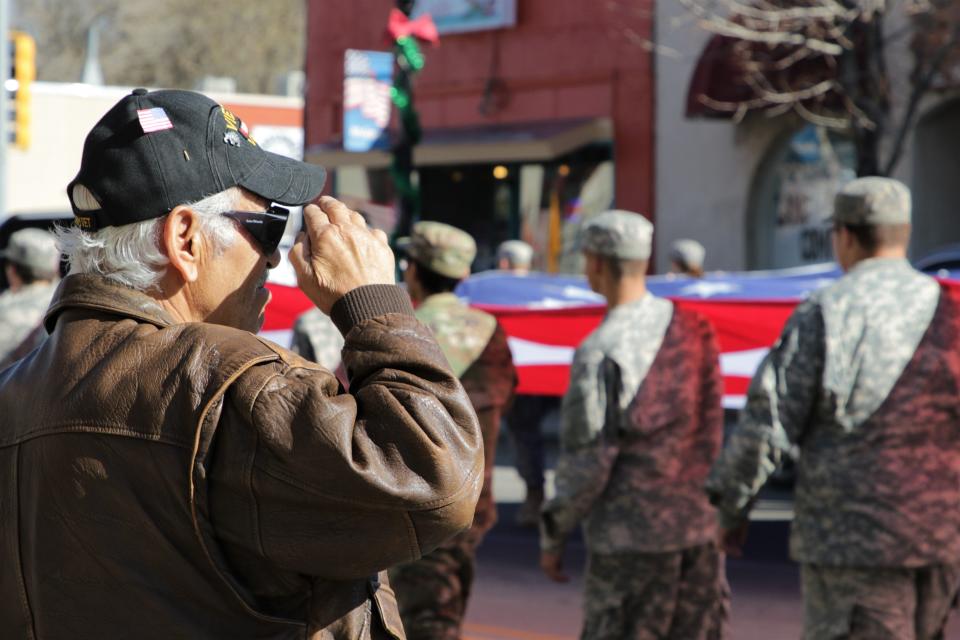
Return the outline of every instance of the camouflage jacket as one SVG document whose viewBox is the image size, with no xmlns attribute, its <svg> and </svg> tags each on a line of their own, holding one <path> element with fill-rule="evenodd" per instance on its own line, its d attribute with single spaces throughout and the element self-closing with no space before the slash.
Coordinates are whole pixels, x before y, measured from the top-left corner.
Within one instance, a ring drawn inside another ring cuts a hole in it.
<svg viewBox="0 0 960 640">
<path fill-rule="evenodd" d="M 470 529 L 448 542 L 446 546 L 463 546 L 471 549 L 479 544 L 484 534 L 495 523 L 495 505 L 492 490 L 492 469 L 501 413 L 511 400 L 517 383 L 517 376 L 505 333 L 494 316 L 466 305 L 453 292 L 428 296 L 415 310 L 416 318 L 430 328 L 455 374 L 459 379 L 478 414 L 485 447 L 486 470 L 484 487 L 476 508 L 474 524 Z"/>
<path fill-rule="evenodd" d="M 294 324 L 291 350 L 307 359 L 317 363 L 335 373 L 343 360 L 341 353 L 345 340 L 331 318 L 315 307 L 298 317 Z"/>
<path fill-rule="evenodd" d="M 569 533 L 584 519 L 587 546 L 593 553 L 658 552 L 677 550 L 702 544 L 714 538 L 716 514 L 703 493 L 702 486 L 719 449 L 722 437 L 722 381 L 713 329 L 703 317 L 648 294 L 641 300 L 614 308 L 577 350 L 571 373 L 571 385 L 562 403 L 561 452 L 556 475 L 556 495 L 542 510 L 541 549 L 558 552 Z"/>
<path fill-rule="evenodd" d="M 748 405 L 709 479 L 708 490 L 720 510 L 722 524 L 730 526 L 745 516 L 753 497 L 786 451 L 799 450 L 791 555 L 798 561 L 837 566 L 917 566 L 960 559 L 960 394 L 957 303 L 932 279 L 915 271 L 905 259 L 869 259 L 857 265 L 843 279 L 816 293 L 795 310 L 778 341 L 757 372 L 748 391 Z"/>
<path fill-rule="evenodd" d="M 8 290 L 0 295 L 0 361 L 4 361 L 6 357 L 19 347 L 29 336 L 34 335 L 34 330 L 40 326 L 58 283 L 39 282 L 27 285 L 15 292 Z"/>
</svg>

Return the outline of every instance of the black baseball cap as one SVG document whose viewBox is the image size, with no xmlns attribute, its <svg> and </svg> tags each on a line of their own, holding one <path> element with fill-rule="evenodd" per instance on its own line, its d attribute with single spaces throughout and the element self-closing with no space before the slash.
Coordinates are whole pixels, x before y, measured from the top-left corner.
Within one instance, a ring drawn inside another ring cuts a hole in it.
<svg viewBox="0 0 960 640">
<path fill-rule="evenodd" d="M 163 216 L 175 207 L 239 186 L 271 202 L 295 206 L 307 204 L 320 196 L 327 174 L 322 167 L 294 160 L 263 150 L 250 135 L 245 124 L 229 110 L 202 94 L 189 91 L 136 89 L 110 109 L 88 134 L 84 146 L 80 171 L 67 188 L 77 226 L 91 230 L 133 223 Z M 79 193 L 81 184 L 89 193 Z M 97 203 L 89 203 L 91 194 Z"/>
</svg>

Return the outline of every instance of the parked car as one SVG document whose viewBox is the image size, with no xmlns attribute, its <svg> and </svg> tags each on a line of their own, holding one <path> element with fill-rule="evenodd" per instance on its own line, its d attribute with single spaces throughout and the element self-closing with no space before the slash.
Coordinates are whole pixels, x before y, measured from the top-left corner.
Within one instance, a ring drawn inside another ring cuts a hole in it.
<svg viewBox="0 0 960 640">
<path fill-rule="evenodd" d="M 960 243 L 941 246 L 920 258 L 914 260 L 914 266 L 918 269 L 925 272 L 942 277 L 950 277 L 957 278 L 960 274 Z"/>
</svg>

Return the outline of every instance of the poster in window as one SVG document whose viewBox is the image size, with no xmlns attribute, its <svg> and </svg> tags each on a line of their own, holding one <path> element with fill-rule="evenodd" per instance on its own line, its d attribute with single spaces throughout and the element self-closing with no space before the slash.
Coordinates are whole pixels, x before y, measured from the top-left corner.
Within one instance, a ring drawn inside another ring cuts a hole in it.
<svg viewBox="0 0 960 640">
<path fill-rule="evenodd" d="M 773 268 L 784 268 L 831 261 L 833 257 L 829 218 L 832 213 L 833 199 L 840 188 L 855 177 L 852 167 L 854 152 L 850 140 L 840 137 L 832 137 L 823 129 L 808 124 L 791 138 L 787 155 L 777 172 L 779 186 L 772 243 Z"/>
<path fill-rule="evenodd" d="M 355 50 L 350 49 L 345 52 L 344 107 L 344 149 L 348 151 L 360 152 L 389 148 L 387 130 L 391 116 L 391 93 L 394 58 L 392 53 L 386 52 Z"/>
</svg>

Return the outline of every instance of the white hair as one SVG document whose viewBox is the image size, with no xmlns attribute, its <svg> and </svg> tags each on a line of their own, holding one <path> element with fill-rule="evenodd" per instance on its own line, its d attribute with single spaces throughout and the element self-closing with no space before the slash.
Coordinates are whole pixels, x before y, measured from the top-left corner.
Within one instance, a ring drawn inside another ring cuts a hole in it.
<svg viewBox="0 0 960 640">
<path fill-rule="evenodd" d="M 110 226 L 95 232 L 88 232 L 76 227 L 61 227 L 55 230 L 58 246 L 69 262 L 69 274 L 96 274 L 128 287 L 145 292 L 157 288 L 169 259 L 161 249 L 162 230 L 166 215 L 162 217 L 120 226 Z M 219 254 L 235 240 L 237 231 L 232 221 L 219 214 L 233 209 L 242 193 L 238 186 L 187 204 L 199 216 L 201 227 L 211 242 L 214 251 Z M 80 210 L 94 210 L 101 207 L 89 190 L 82 185 L 76 185 L 71 195 L 74 203 Z"/>
</svg>

